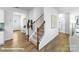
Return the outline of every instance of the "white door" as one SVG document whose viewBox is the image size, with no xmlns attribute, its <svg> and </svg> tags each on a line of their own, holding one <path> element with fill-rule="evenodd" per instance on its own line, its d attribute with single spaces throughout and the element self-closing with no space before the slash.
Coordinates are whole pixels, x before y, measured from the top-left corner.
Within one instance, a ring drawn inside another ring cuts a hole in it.
<svg viewBox="0 0 79 59">
<path fill-rule="evenodd" d="M 15 15 L 14 13 L 13 18 L 13 29 L 16 30 L 21 30 L 21 16 L 19 15 Z"/>
<path fill-rule="evenodd" d="M 65 33 L 65 15 L 63 14 L 59 14 L 59 32 L 61 32 Z"/>
<path fill-rule="evenodd" d="M 4 10 L 0 9 L 0 45 L 4 44 Z"/>
</svg>

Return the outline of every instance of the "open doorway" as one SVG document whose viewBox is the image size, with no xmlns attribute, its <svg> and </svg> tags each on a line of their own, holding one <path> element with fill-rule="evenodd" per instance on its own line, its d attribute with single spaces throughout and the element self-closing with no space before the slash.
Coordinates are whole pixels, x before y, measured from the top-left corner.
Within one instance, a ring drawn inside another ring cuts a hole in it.
<svg viewBox="0 0 79 59">
<path fill-rule="evenodd" d="M 23 46 L 21 44 L 24 42 L 25 43 L 27 39 L 26 36 L 28 32 L 27 31 L 27 20 L 26 15 L 21 13 L 15 12 L 13 14 L 13 47 L 17 48 L 21 48 Z"/>
<path fill-rule="evenodd" d="M 63 14 L 59 14 L 59 32 L 65 33 L 65 15 Z"/>
</svg>

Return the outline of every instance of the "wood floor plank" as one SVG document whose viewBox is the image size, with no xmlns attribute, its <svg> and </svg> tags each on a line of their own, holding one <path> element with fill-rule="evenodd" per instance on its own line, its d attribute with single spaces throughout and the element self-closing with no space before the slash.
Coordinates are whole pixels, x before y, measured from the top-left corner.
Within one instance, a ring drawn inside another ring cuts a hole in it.
<svg viewBox="0 0 79 59">
<path fill-rule="evenodd" d="M 14 32 L 13 36 L 13 40 L 6 41 L 4 45 L 0 46 L 0 48 L 18 48 L 22 48 L 22 50 L 20 49 L 14 50 L 8 49 L 10 50 L 2 50 L 0 49 L 0 51 L 6 51 L 9 52 L 7 51 L 17 52 L 15 51 L 19 52 L 17 51 L 24 52 L 70 52 L 69 45 L 69 35 L 63 33 L 59 33 L 59 35 L 49 43 L 39 51 L 37 49 L 35 46 L 35 44 L 34 46 L 31 42 L 27 41 L 26 37 L 22 32 L 18 31 L 17 31 L 15 32 Z"/>
</svg>

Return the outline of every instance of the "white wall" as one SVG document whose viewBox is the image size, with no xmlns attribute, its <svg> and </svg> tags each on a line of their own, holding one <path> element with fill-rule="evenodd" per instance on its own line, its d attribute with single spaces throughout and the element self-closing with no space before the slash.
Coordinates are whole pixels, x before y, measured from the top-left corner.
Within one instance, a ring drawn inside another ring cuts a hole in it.
<svg viewBox="0 0 79 59">
<path fill-rule="evenodd" d="M 76 13 L 71 13 L 70 16 L 70 35 L 72 35 L 72 23 L 76 23 L 75 16 L 79 16 L 79 12 L 74 12 Z"/>
<path fill-rule="evenodd" d="M 13 20 L 13 12 L 17 12 L 21 13 L 26 14 L 26 16 L 28 16 L 27 13 L 27 11 L 21 10 L 16 8 L 6 7 L 0 7 L 1 10 L 2 8 L 5 12 L 5 19 L 4 17 L 5 21 L 5 40 L 7 40 L 12 39 L 13 29 L 13 24 L 12 26 Z"/>
<path fill-rule="evenodd" d="M 8 11 L 5 10 L 5 33 L 4 31 L 5 35 L 4 33 L 5 37 L 4 35 L 5 40 L 13 39 L 12 38 L 13 30 L 12 26 L 13 28 L 12 23 L 12 13 Z"/>
<path fill-rule="evenodd" d="M 48 7 L 49 8 L 45 7 L 44 10 L 44 14 L 45 26 L 45 32 L 43 37 L 40 43 L 39 48 L 40 50 L 42 48 L 48 43 L 55 38 L 58 34 L 58 27 L 56 28 L 51 28 L 51 15 L 58 15 L 56 10 L 54 8 Z"/>
<path fill-rule="evenodd" d="M 65 13 L 65 31 L 68 35 L 70 32 L 70 25 L 69 27 L 70 23 L 70 13 Z"/>
<path fill-rule="evenodd" d="M 37 7 L 33 8 L 33 9 L 29 11 L 29 19 L 35 21 L 43 14 L 44 14 L 44 11 L 42 7 Z M 33 32 L 33 30 L 29 29 L 29 33 L 30 37 Z"/>
<path fill-rule="evenodd" d="M 1 22 L 4 23 L 4 10 L 0 9 L 0 24 Z"/>
<path fill-rule="evenodd" d="M 0 45 L 4 44 L 4 30 L 2 31 L 0 31 Z M 4 23 L 4 10 L 0 9 L 0 23 Z M 4 27 L 3 26 L 3 28 L 4 28 Z"/>
<path fill-rule="evenodd" d="M 79 12 L 75 12 L 77 11 L 73 12 L 70 14 L 70 42 L 69 40 L 70 44 L 70 51 L 75 52 L 79 52 L 79 34 L 75 34 L 75 32 L 73 36 L 72 35 L 72 24 L 75 23 L 77 23 L 76 22 L 75 17 L 75 16 L 79 16 Z M 74 26 L 75 28 L 75 24 L 74 24 Z"/>
<path fill-rule="evenodd" d="M 4 31 L 0 31 L 0 45 L 3 45 L 4 43 Z"/>
<path fill-rule="evenodd" d="M 43 13 L 43 11 L 44 11 L 42 7 L 37 7 L 33 8 L 30 12 L 29 10 L 29 19 L 32 19 L 34 21 L 38 19 Z"/>
</svg>

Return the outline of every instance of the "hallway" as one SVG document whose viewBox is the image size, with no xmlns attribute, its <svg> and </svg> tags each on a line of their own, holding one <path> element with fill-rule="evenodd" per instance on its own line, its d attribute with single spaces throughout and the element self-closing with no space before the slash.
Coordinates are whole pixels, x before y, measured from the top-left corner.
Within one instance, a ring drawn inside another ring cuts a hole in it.
<svg viewBox="0 0 79 59">
<path fill-rule="evenodd" d="M 50 42 L 42 49 L 41 50 L 41 51 L 50 52 L 70 52 L 69 43 L 69 35 L 68 34 L 60 33 L 59 34 L 55 39 Z"/>
<path fill-rule="evenodd" d="M 28 42 L 25 35 L 23 35 L 25 34 L 19 31 L 15 31 L 17 32 L 14 32 L 13 36 L 14 40 L 10 40 L 5 42 L 5 45 L 1 46 L 3 48 L 1 49 L 6 48 L 10 49 L 8 50 L 5 49 L 3 50 L 0 51 L 10 51 L 15 52 L 15 51 L 19 52 L 17 51 L 24 52 L 37 52 L 38 51 L 34 45 L 30 42 Z M 60 33 L 56 38 L 49 43 L 43 48 L 38 52 L 69 52 L 70 51 L 69 48 L 69 42 L 68 37 L 70 37 L 66 34 Z M 12 48 L 15 50 L 11 50 Z M 16 49 L 14 49 L 14 48 L 15 48 Z"/>
<path fill-rule="evenodd" d="M 36 49 L 34 45 L 30 42 L 27 41 L 27 38 L 24 33 L 20 32 L 21 31 L 16 31 L 15 33 L 14 31 L 13 38 L 14 39 L 6 41 L 4 45 L 3 44 L 2 48 L 8 48 L 8 50 L 5 49 L 5 50 L 2 51 L 22 51 L 22 52 L 27 51 L 25 52 L 32 51 L 34 49 Z M 12 49 L 13 47 L 13 50 Z"/>
</svg>

